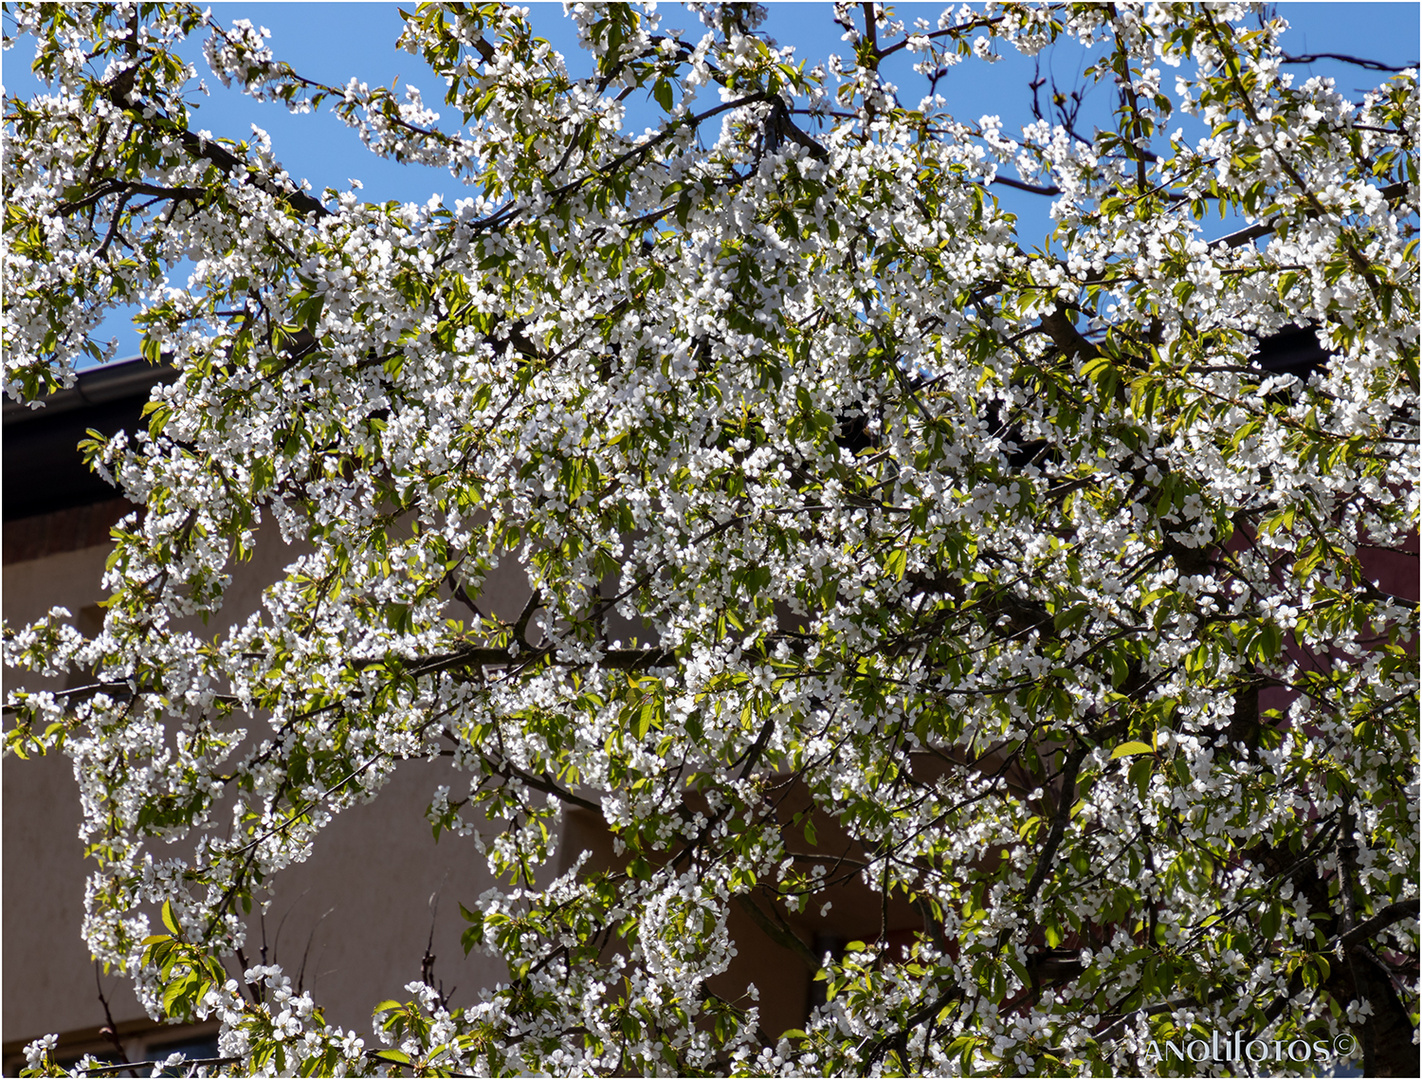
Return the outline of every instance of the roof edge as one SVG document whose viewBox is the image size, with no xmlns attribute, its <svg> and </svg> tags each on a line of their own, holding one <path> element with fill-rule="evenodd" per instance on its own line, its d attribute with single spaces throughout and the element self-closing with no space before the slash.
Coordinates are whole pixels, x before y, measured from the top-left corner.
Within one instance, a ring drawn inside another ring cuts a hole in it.
<svg viewBox="0 0 1422 1080">
<path fill-rule="evenodd" d="M 75 385 L 40 398 L 41 407 L 35 409 L 31 404 L 7 399 L 3 405 L 3 423 L 5 427 L 40 420 L 62 413 L 89 406 L 99 405 L 147 394 L 155 385 L 173 381 L 178 374 L 177 369 L 168 364 L 153 365 L 143 358 L 134 358 L 77 372 Z"/>
</svg>

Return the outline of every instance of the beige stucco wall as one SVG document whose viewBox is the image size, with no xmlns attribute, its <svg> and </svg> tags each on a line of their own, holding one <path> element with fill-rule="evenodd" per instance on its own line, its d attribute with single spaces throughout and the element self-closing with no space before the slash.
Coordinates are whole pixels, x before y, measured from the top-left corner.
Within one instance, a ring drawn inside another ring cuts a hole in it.
<svg viewBox="0 0 1422 1080">
<path fill-rule="evenodd" d="M 434 942 L 436 979 L 459 990 L 456 1005 L 506 972 L 485 957 L 463 957 L 458 901 L 470 902 L 493 883 L 471 840 L 446 835 L 435 845 L 423 811 L 436 784 L 443 783 L 458 791 L 462 780 L 444 760 L 403 763 L 378 799 L 345 812 L 323 833 L 310 860 L 279 875 L 266 919 L 268 956 L 296 976 L 309 943 L 304 979 L 334 1023 L 368 1029 L 372 1005 L 385 998 L 407 998 L 402 986 L 418 978 L 431 927 L 431 895 L 439 894 Z M 104 1024 L 92 962 L 80 936 L 86 868 L 78 838 L 79 792 L 66 757 L 3 760 L 3 1008 L 0 1031 L 6 1044 L 50 1032 L 71 1032 Z M 84 621 L 92 619 L 108 547 L 93 547 L 3 566 L 3 607 L 8 624 L 21 625 L 58 604 Z M 258 542 L 256 558 L 235 579 L 223 612 L 235 621 L 256 609 L 264 583 L 274 580 L 291 556 L 289 548 Z M 116 1022 L 143 1016 L 126 981 L 109 976 L 103 981 Z M 506 604 L 517 601 L 520 575 L 512 565 L 496 586 Z M 253 918 L 246 956 L 260 963 L 261 928 Z M 31 675 L 5 671 L 5 686 L 38 684 Z"/>
<path fill-rule="evenodd" d="M 96 992 L 94 967 L 80 936 L 86 871 L 78 838 L 79 812 L 78 791 L 68 759 L 57 757 L 22 761 L 7 756 L 0 767 L 3 804 L 3 993 L 0 1031 L 5 1041 L 103 1024 L 104 1016 Z M 3 607 L 8 626 L 21 625 L 59 604 L 75 614 L 98 599 L 106 549 L 90 548 L 3 566 Z M 115 993 L 115 979 L 103 980 L 117 1021 L 141 1014 L 131 993 Z M 5 670 L 4 686 L 62 685 Z"/>
</svg>

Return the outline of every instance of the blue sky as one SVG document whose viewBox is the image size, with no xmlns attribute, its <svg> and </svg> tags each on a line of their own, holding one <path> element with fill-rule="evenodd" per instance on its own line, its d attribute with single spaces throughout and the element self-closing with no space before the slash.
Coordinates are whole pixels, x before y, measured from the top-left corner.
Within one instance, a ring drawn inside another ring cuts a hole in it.
<svg viewBox="0 0 1422 1080">
<path fill-rule="evenodd" d="M 307 76 L 340 86 L 353 75 L 370 84 L 414 84 L 431 107 L 441 107 L 444 85 L 417 58 L 392 47 L 402 28 L 398 3 L 214 3 L 213 14 L 226 21 L 244 17 L 270 29 L 273 52 Z M 277 157 L 293 176 L 306 178 L 318 192 L 329 185 L 343 188 L 350 177 L 362 180 L 364 198 L 424 202 L 434 193 L 451 202 L 464 194 L 459 183 L 442 170 L 397 165 L 368 153 L 354 132 L 329 114 L 292 116 L 281 105 L 254 102 L 235 91 L 226 91 L 208 75 L 210 93 L 192 122 L 220 136 L 246 138 L 253 122 L 270 132 Z M 1292 27 L 1284 43 L 1293 54 L 1328 52 L 1355 55 L 1395 65 L 1417 61 L 1420 5 L 1410 2 L 1392 3 L 1282 3 L 1277 6 Z M 956 116 L 972 121 L 986 114 L 1000 115 L 1009 134 L 1030 119 L 1032 62 L 1012 55 L 993 65 L 968 61 L 951 70 L 938 86 Z M 816 63 L 832 52 L 848 52 L 827 3 L 772 3 L 766 30 L 782 45 L 795 45 L 798 57 Z M 570 68 L 578 74 L 576 39 L 559 3 L 533 3 L 530 18 L 536 30 L 570 58 Z M 1023 219 L 1023 242 L 1035 247 L 1050 229 L 1047 198 L 1000 190 L 1001 201 Z M 1292 68 L 1299 80 L 1315 74 L 1335 77 L 1342 92 L 1355 96 L 1384 77 L 1350 65 L 1323 61 Z M 28 68 L 30 55 L 24 41 L 3 56 L 5 93 L 25 97 L 38 87 Z M 1080 50 L 1062 49 L 1042 56 L 1041 70 L 1070 90 L 1083 63 Z M 899 83 L 905 102 L 917 102 L 923 80 L 911 72 L 907 53 L 899 53 L 888 76 Z M 138 336 L 119 313 L 104 329 L 119 340 L 118 357 L 137 354 Z M 697 18 L 676 5 L 661 5 L 662 27 L 700 33 Z M 917 16 L 936 22 L 941 4 L 900 4 L 893 13 L 910 25 Z M 653 122 L 654 112 L 629 111 L 629 124 L 639 128 Z M 1087 106 L 1109 110 L 1109 91 L 1103 88 Z M 207 74 L 196 41 L 183 51 Z"/>
</svg>

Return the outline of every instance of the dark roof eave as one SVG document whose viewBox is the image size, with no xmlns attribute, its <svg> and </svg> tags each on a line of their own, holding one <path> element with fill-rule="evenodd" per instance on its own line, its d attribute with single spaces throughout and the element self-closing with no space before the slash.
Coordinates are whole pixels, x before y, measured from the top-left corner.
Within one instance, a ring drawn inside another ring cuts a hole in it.
<svg viewBox="0 0 1422 1080">
<path fill-rule="evenodd" d="M 39 399 L 43 404 L 39 407 L 7 399 L 3 405 L 3 427 L 37 421 L 77 409 L 107 404 L 129 398 L 146 398 L 154 385 L 174 381 L 178 370 L 167 364 L 153 365 L 140 357 L 78 372 L 74 385 Z"/>
</svg>

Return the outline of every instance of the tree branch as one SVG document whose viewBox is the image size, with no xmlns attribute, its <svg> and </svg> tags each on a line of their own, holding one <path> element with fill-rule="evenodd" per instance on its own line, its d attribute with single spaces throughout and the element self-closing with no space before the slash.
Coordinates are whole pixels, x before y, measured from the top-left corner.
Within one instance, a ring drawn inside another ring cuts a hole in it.
<svg viewBox="0 0 1422 1080">
<path fill-rule="evenodd" d="M 1074 800 L 1076 778 L 1080 767 L 1089 749 L 1084 743 L 1068 755 L 1063 765 L 1061 776 L 1062 784 L 1057 811 L 1050 831 L 1041 851 L 1034 874 L 1029 881 L 1019 905 L 1024 909 L 1030 906 L 1048 875 L 1057 850 L 1063 838 Z"/>
<path fill-rule="evenodd" d="M 1419 63 L 1415 60 L 1405 65 L 1395 66 L 1346 54 L 1324 52 L 1298 55 L 1284 54 L 1280 61 L 1284 64 L 1311 64 L 1321 60 L 1332 60 L 1355 65 L 1373 71 L 1400 73 L 1405 70 L 1418 68 Z"/>
<path fill-rule="evenodd" d="M 1329 947 L 1350 951 L 1382 930 L 1396 923 L 1409 918 L 1417 919 L 1419 915 L 1419 907 L 1422 903 L 1417 897 L 1410 900 L 1398 901 L 1388 905 L 1372 917 L 1338 937 Z"/>
</svg>

